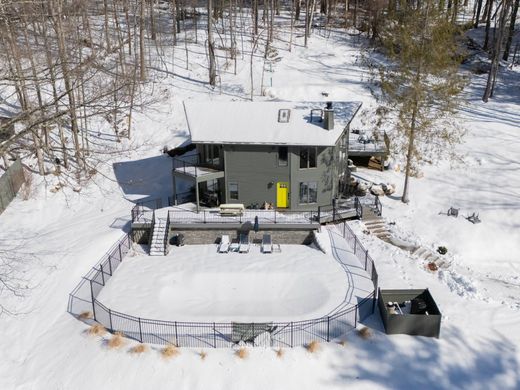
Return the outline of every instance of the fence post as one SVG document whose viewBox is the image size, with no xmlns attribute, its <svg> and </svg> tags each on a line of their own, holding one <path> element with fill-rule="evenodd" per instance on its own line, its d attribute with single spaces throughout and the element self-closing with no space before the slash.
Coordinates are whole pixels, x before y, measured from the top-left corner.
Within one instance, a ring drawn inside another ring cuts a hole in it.
<svg viewBox="0 0 520 390">
<path fill-rule="evenodd" d="M 357 319 L 358 315 L 359 305 L 356 305 L 356 309 L 354 310 L 355 314 L 354 328 L 355 327 L 357 327 Z"/>
<path fill-rule="evenodd" d="M 142 331 L 141 323 L 141 319 L 139 316 L 138 320 L 139 328 L 140 341 L 141 343 L 143 342 Z"/>
<path fill-rule="evenodd" d="M 255 345 L 255 324 L 253 321 L 252 326 L 252 334 L 253 344 L 253 348 Z"/>
<path fill-rule="evenodd" d="M 343 238 L 346 238 L 346 222 L 344 222 L 343 231 Z M 355 254 L 355 249 L 354 252 Z"/>
<path fill-rule="evenodd" d="M 113 256 L 109 255 L 108 258 L 109 267 L 110 275 L 111 276 L 113 275 L 111 263 L 111 257 Z"/>
<path fill-rule="evenodd" d="M 178 340 L 177 322 L 177 321 L 174 322 L 175 335 L 175 339 L 176 343 L 175 343 L 177 347 L 180 347 Z"/>
<path fill-rule="evenodd" d="M 213 331 L 214 339 L 214 348 L 218 347 L 216 345 L 216 334 L 215 323 L 213 323 L 213 329 L 214 333 Z"/>
<path fill-rule="evenodd" d="M 293 322 L 291 322 L 291 349 L 293 346 Z"/>
<path fill-rule="evenodd" d="M 368 250 L 366 250 L 365 255 L 365 268 L 364 266 L 365 271 L 367 270 L 368 254 Z"/>
<path fill-rule="evenodd" d="M 121 263 L 122 261 L 122 257 L 121 244 L 118 245 L 119 253 L 120 257 L 119 258 Z M 130 239 L 129 241 L 129 247 L 130 245 Z"/>
<path fill-rule="evenodd" d="M 103 269 L 103 265 L 101 264 L 100 263 L 100 267 L 102 279 L 103 286 L 105 286 L 104 273 Z"/>
<path fill-rule="evenodd" d="M 109 316 L 110 330 L 112 333 L 113 331 L 113 326 L 112 322 L 111 309 L 108 309 Z"/>
<path fill-rule="evenodd" d="M 327 342 L 331 341 L 330 340 L 330 316 L 327 316 Z"/>
<path fill-rule="evenodd" d="M 277 221 L 277 211 L 275 208 L 274 213 L 274 222 L 276 225 Z"/>
<path fill-rule="evenodd" d="M 203 210 L 203 223 L 206 223 L 206 210 Z"/>
<path fill-rule="evenodd" d="M 356 254 L 357 239 L 354 239 L 354 254 Z"/>
<path fill-rule="evenodd" d="M 95 302 L 95 301 L 93 289 L 93 282 L 90 278 L 89 283 L 90 281 L 91 295 L 91 296 L 93 312 L 93 318 L 96 322 Z"/>
</svg>

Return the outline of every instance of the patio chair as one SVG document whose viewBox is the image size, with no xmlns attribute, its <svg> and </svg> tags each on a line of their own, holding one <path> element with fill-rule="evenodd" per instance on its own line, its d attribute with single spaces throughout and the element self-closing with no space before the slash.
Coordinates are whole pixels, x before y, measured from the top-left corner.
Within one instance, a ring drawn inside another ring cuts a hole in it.
<svg viewBox="0 0 520 390">
<path fill-rule="evenodd" d="M 249 236 L 245 234 L 241 234 L 240 236 L 239 245 L 239 253 L 245 253 L 249 252 L 250 246 Z"/>
<path fill-rule="evenodd" d="M 262 253 L 272 253 L 273 251 L 273 246 L 271 236 L 270 234 L 264 234 L 262 240 L 261 249 Z"/>
<path fill-rule="evenodd" d="M 230 244 L 230 239 L 229 235 L 222 235 L 218 249 L 218 252 L 221 253 L 227 253 L 229 252 Z"/>
</svg>

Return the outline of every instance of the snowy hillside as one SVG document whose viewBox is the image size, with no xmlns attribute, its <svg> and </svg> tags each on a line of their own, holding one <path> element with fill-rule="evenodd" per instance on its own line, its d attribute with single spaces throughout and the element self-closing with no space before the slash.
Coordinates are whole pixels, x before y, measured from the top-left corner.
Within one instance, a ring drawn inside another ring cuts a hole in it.
<svg viewBox="0 0 520 390">
<path fill-rule="evenodd" d="M 240 359 L 229 349 L 208 349 L 203 360 L 199 350 L 184 349 L 170 361 L 162 358 L 157 346 L 140 355 L 128 353 L 128 348 L 110 350 L 100 338 L 86 335 L 88 326 L 66 312 L 68 295 L 82 277 L 128 228 L 133 199 L 171 195 L 170 162 L 161 152 L 165 145 L 172 149 L 189 139 L 182 102 L 187 99 L 228 101 L 248 99 L 250 91 L 250 58 L 246 55 L 238 59 L 237 74 L 223 70 L 219 86 L 212 90 L 207 84 L 206 54 L 201 44 L 189 44 L 190 60 L 187 70 L 182 60 L 168 66 L 174 74 L 157 72 L 145 87 L 155 100 L 150 106 L 134 115 L 134 138 L 122 142 L 119 152 L 106 155 L 91 183 L 77 192 L 69 188 L 51 193 L 56 179 L 34 179 L 33 192 L 27 201 L 18 196 L 0 217 L 0 234 L 13 244 L 8 249 L 19 254 L 21 261 L 16 273 L 25 289 L 25 297 L 5 295 L 1 304 L 16 314 L 0 316 L 0 389 L 241 389 L 408 389 L 520 389 L 520 121 L 519 68 L 501 70 L 495 98 L 485 104 L 480 101 L 486 77 L 474 75 L 465 93 L 469 104 L 457 117 L 468 132 L 458 150 L 460 161 L 437 161 L 423 168 L 424 177 L 412 179 L 409 205 L 399 202 L 403 181 L 402 172 L 359 169 L 354 175 L 367 181 L 396 183 L 397 193 L 382 199 L 384 218 L 396 238 L 433 250 L 445 245 L 451 265 L 436 272 L 427 271 L 424 261 L 367 233 L 362 221 L 351 224 L 377 264 L 380 288 L 429 288 L 444 315 L 440 339 L 385 335 L 378 311 L 362 325 L 371 328 L 372 336 L 365 339 L 353 331 L 340 343 L 322 344 L 314 354 L 302 347 L 284 350 L 283 357 L 270 348 L 252 348 L 247 359 Z M 361 55 L 366 43 L 362 37 L 333 31 L 322 35 L 317 30 L 304 49 L 302 37 L 297 37 L 290 53 L 286 41 L 274 40 L 280 59 L 264 77 L 265 96 L 259 96 L 261 80 L 255 80 L 255 101 L 275 99 L 301 101 L 331 100 L 362 101 L 364 111 L 352 126 L 364 127 L 376 105 L 368 87 L 369 74 Z M 476 211 L 483 222 L 474 225 L 463 217 Z M 445 216 L 450 207 L 460 208 L 459 218 Z M 254 61 L 258 76 L 264 64 L 261 56 Z"/>
</svg>

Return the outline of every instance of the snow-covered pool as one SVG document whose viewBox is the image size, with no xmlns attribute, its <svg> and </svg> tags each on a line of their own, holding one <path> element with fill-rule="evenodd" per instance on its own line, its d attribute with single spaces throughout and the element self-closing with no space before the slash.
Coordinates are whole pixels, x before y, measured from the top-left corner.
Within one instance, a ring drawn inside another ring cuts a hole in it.
<svg viewBox="0 0 520 390">
<path fill-rule="evenodd" d="M 259 246 L 253 246 L 248 254 L 233 253 L 218 254 L 215 245 L 193 245 L 172 248 L 168 256 L 150 256 L 143 254 L 126 257 L 113 276 L 102 290 L 96 299 L 113 310 L 144 318 L 178 321 L 226 322 L 231 321 L 294 321 L 321 317 L 332 312 L 343 303 L 349 286 L 345 272 L 333 257 L 311 247 L 300 245 L 283 245 L 281 253 L 261 254 Z"/>
</svg>

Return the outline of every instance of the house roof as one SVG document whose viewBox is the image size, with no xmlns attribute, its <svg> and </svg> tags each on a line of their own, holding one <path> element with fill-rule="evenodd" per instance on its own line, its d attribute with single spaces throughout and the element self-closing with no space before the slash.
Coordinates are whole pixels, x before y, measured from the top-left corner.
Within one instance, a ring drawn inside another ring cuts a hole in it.
<svg viewBox="0 0 520 390">
<path fill-rule="evenodd" d="M 208 101 L 204 102 L 187 100 L 184 104 L 187 122 L 193 143 L 241 144 L 334 146 L 341 135 L 361 106 L 361 102 L 333 102 L 334 116 L 334 128 L 330 130 L 325 129 L 322 122 L 315 119 L 311 122 L 311 109 L 324 109 L 326 102 L 289 102 L 285 101 L 253 102 L 222 102 Z M 280 109 L 290 109 L 290 114 L 288 123 L 278 122 Z"/>
</svg>

